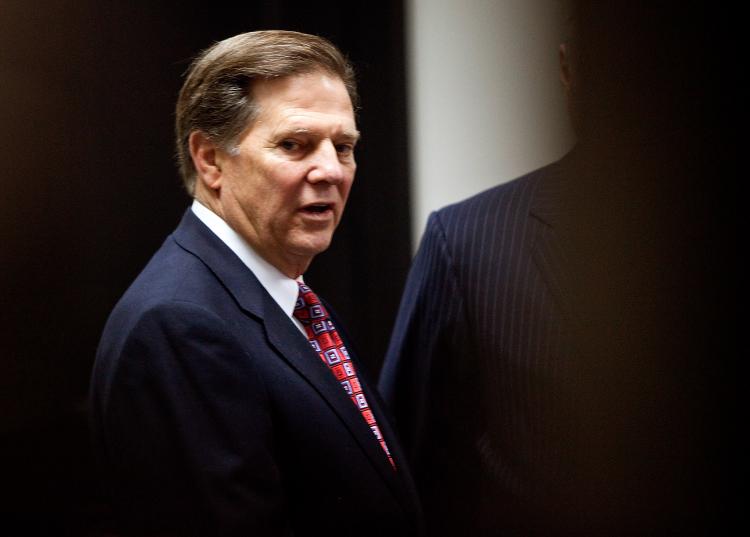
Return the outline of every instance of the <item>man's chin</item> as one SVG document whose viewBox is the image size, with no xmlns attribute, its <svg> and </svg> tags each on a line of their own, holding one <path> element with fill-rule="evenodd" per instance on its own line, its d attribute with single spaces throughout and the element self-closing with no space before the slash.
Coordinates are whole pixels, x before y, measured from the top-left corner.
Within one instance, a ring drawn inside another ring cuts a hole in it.
<svg viewBox="0 0 750 537">
<path fill-rule="evenodd" d="M 332 233 L 307 234 L 303 237 L 298 238 L 292 242 L 290 250 L 297 256 L 302 257 L 307 257 L 311 258 L 326 250 L 330 246 Z"/>
</svg>

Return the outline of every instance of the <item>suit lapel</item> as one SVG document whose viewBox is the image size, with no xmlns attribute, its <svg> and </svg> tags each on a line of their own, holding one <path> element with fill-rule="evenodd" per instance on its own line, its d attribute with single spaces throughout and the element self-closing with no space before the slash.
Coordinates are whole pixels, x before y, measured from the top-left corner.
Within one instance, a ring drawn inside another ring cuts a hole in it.
<svg viewBox="0 0 750 537">
<path fill-rule="evenodd" d="M 383 402 L 377 390 L 371 387 L 367 379 L 371 378 L 362 365 L 357 361 L 355 348 L 332 308 L 326 303 L 325 305 L 331 318 L 355 363 L 359 379 L 368 402 L 377 420 L 377 423 L 397 466 L 397 470 L 395 474 L 398 479 L 394 480 L 394 472 L 381 447 L 376 441 L 368 441 L 375 438 L 373 433 L 365 423 L 355 406 L 355 413 L 358 418 L 357 422 L 363 426 L 363 433 L 368 439 L 367 445 L 371 447 L 370 459 L 377 462 L 378 470 L 385 478 L 395 495 L 401 499 L 402 505 L 410 504 L 415 511 L 419 512 L 420 508 L 416 500 L 417 494 L 413 479 L 407 466 L 403 463 L 407 460 L 405 455 L 400 448 L 400 443 L 395 433 L 391 427 L 387 407 Z"/>
<path fill-rule="evenodd" d="M 382 449 L 355 406 L 327 367 L 323 363 L 305 338 L 257 280 L 254 275 L 228 247 L 217 237 L 188 209 L 173 236 L 178 244 L 201 259 L 234 297 L 242 309 L 263 324 L 269 345 L 320 394 L 332 410 L 342 421 L 375 467 L 397 496 L 403 498 L 404 494 Z M 391 431 L 387 429 L 387 440 L 390 446 L 395 444 Z M 369 401 L 373 401 L 373 394 L 369 390 L 365 393 Z M 372 407 L 377 416 L 383 415 L 380 409 Z"/>
<path fill-rule="evenodd" d="M 320 359 L 308 342 L 278 307 L 273 310 L 266 311 L 265 325 L 269 342 L 286 361 L 302 376 L 309 382 L 340 418 L 378 472 L 388 484 L 396 496 L 404 500 L 406 497 L 398 479 L 394 479 L 398 474 L 394 472 L 384 452 L 358 410 L 330 370 Z M 385 420 L 385 415 L 377 402 L 374 394 L 358 369 L 358 375 L 368 401 L 390 448 L 397 444 Z M 397 461 L 405 460 L 399 454 L 393 453 Z"/>
</svg>

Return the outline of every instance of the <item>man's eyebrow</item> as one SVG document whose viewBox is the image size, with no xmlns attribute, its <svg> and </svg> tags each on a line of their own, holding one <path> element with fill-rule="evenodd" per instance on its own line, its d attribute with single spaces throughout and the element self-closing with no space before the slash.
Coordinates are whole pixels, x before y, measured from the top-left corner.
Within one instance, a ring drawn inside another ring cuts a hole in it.
<svg viewBox="0 0 750 537">
<path fill-rule="evenodd" d="M 281 132 L 282 135 L 316 135 L 319 133 L 314 129 L 303 127 L 297 127 Z M 361 137 L 361 133 L 356 129 L 344 129 L 341 133 L 342 137 L 355 141 L 359 140 Z"/>
</svg>

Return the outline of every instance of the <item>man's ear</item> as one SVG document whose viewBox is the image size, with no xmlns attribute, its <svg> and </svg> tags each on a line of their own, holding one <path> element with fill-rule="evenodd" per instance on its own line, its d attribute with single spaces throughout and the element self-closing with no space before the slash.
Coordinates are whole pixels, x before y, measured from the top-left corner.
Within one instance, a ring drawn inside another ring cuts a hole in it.
<svg viewBox="0 0 750 537">
<path fill-rule="evenodd" d="M 190 153 L 196 172 L 197 176 L 196 180 L 208 188 L 213 190 L 217 190 L 221 187 L 222 171 L 217 154 L 219 150 L 215 144 L 202 131 L 192 131 L 189 137 L 189 145 Z"/>
</svg>

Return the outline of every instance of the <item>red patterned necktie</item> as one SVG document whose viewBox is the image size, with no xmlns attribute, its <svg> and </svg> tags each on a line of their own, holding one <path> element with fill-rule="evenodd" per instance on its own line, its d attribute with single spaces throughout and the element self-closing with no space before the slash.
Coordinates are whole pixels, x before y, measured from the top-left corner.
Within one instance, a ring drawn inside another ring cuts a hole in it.
<svg viewBox="0 0 750 537">
<path fill-rule="evenodd" d="M 312 346 L 340 383 L 358 409 L 384 451 L 391 465 L 395 469 L 395 464 L 379 428 L 374 415 L 367 401 L 347 350 L 343 343 L 326 310 L 315 293 L 303 283 L 299 282 L 299 295 L 293 314 L 303 325 Z"/>
</svg>

